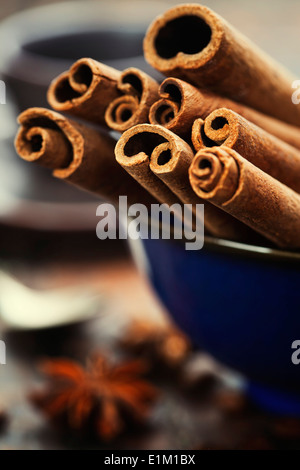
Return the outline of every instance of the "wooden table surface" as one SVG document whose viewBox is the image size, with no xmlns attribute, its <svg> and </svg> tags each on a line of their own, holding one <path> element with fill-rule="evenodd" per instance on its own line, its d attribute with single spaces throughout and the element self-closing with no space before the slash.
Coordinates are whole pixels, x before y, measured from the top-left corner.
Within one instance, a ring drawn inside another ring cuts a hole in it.
<svg viewBox="0 0 300 470">
<path fill-rule="evenodd" d="M 240 394 L 232 400 L 226 382 L 231 376 L 225 373 L 226 381 L 220 379 L 218 366 L 199 351 L 191 352 L 188 364 L 193 364 L 194 374 L 193 387 L 187 385 L 185 368 L 178 374 L 161 374 L 158 366 L 151 375 L 151 381 L 160 389 L 160 397 L 152 412 L 149 422 L 144 431 L 137 434 L 127 433 L 121 438 L 108 445 L 100 442 L 76 440 L 58 435 L 39 412 L 32 408 L 27 399 L 28 395 L 40 381 L 36 367 L 37 362 L 44 356 L 67 357 L 82 361 L 91 353 L 97 350 L 104 350 L 112 357 L 119 360 L 128 357 L 117 343 L 132 320 L 151 320 L 159 325 L 169 323 L 166 314 L 156 299 L 146 279 L 136 270 L 125 246 L 111 241 L 107 243 L 100 242 L 90 233 L 68 234 L 40 233 L 0 226 L 1 265 L 10 271 L 27 285 L 39 289 L 44 289 L 87 282 L 103 296 L 103 303 L 96 318 L 85 323 L 67 327 L 36 331 L 9 331 L 4 336 L 7 347 L 7 364 L 0 366 L 0 405 L 7 411 L 8 425 L 0 434 L 0 449 L 76 449 L 81 448 L 138 449 L 267 448 L 299 448 L 300 422 L 293 420 L 280 420 L 257 409 L 252 405 L 240 406 L 239 402 L 244 400 Z M 217 379 L 215 385 L 211 388 L 197 378 L 197 365 L 206 361 Z M 280 438 L 272 435 L 279 426 Z M 226 397 L 229 392 L 229 405 Z"/>
</svg>

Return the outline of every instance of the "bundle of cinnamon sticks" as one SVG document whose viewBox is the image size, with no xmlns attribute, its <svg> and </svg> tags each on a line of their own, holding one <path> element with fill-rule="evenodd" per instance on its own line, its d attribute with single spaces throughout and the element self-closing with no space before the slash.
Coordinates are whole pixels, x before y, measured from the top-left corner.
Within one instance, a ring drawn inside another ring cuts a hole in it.
<svg viewBox="0 0 300 470">
<path fill-rule="evenodd" d="M 258 237 L 286 249 L 300 249 L 300 107 L 292 102 L 292 87 L 295 77 L 259 49 L 226 21 L 211 10 L 198 4 L 185 4 L 172 8 L 153 21 L 146 34 L 144 41 L 145 58 L 153 67 L 168 77 L 160 84 L 140 69 L 132 68 L 119 71 L 89 58 L 81 58 L 49 85 L 48 102 L 54 111 L 42 108 L 31 108 L 22 113 L 18 119 L 20 126 L 15 143 L 18 154 L 25 160 L 36 162 L 52 170 L 54 176 L 93 192 L 117 204 L 119 196 L 126 195 L 131 203 L 142 203 L 148 206 L 157 201 L 168 204 L 205 204 L 205 227 L 212 236 L 250 243 Z M 121 133 L 118 141 L 112 137 L 111 130 Z"/>
</svg>

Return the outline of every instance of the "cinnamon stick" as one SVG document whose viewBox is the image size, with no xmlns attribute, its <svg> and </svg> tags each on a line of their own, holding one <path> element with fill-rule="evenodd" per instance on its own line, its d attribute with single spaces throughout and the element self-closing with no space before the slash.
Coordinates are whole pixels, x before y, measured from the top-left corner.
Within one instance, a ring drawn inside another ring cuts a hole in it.
<svg viewBox="0 0 300 470">
<path fill-rule="evenodd" d="M 117 131 L 122 132 L 138 124 L 147 123 L 150 106 L 158 99 L 158 83 L 147 74 L 139 69 L 133 68 L 128 68 L 122 72 L 117 82 L 117 86 L 122 95 L 112 101 L 108 106 L 105 113 L 105 120 L 108 127 Z"/>
<path fill-rule="evenodd" d="M 179 153 L 191 159 L 194 155 L 192 150 L 187 143 L 171 132 L 160 126 L 152 126 L 149 124 L 140 124 L 129 129 L 121 136 L 115 147 L 115 154 L 117 162 L 137 181 L 162 203 L 170 205 L 180 202 L 179 198 L 152 172 L 150 166 L 153 153 L 160 154 L 162 162 L 172 152 Z"/>
<path fill-rule="evenodd" d="M 155 19 L 148 29 L 144 42 L 144 51 L 146 59 L 153 67 L 168 76 L 173 76 L 188 81 L 196 86 L 203 87 L 234 100 L 245 104 L 264 113 L 297 126 L 300 126 L 300 107 L 293 104 L 291 98 L 291 87 L 295 77 L 267 55 L 218 15 L 206 7 L 196 4 L 187 4 L 174 7 Z"/>
<path fill-rule="evenodd" d="M 226 108 L 231 109 L 271 134 L 276 136 L 291 145 L 300 149 L 300 135 L 299 128 L 283 122 L 269 116 L 263 114 L 253 109 L 224 97 L 222 97 L 207 91 L 201 90 L 182 80 L 171 77 L 164 80 L 159 89 L 160 99 L 151 106 L 149 113 L 149 120 L 151 124 L 158 124 L 163 126 L 180 136 L 186 139 L 190 139 L 191 129 L 194 122 L 197 118 L 205 119 L 210 114 L 214 111 L 220 108 Z"/>
<path fill-rule="evenodd" d="M 204 123 L 200 121 L 196 121 L 193 127 L 192 134 L 192 139 L 196 150 L 206 147 L 210 147 L 218 145 L 232 148 L 256 166 L 288 186 L 300 194 L 300 151 L 284 142 L 248 121 L 233 111 L 223 108 L 213 112 L 205 119 Z"/>
<path fill-rule="evenodd" d="M 177 203 L 194 204 L 204 204 L 190 187 L 188 176 L 188 170 L 195 154 L 187 143 L 170 131 L 160 126 L 143 124 L 127 130 L 121 137 L 116 146 L 115 152 L 117 160 L 123 168 L 141 184 L 155 197 L 162 203 L 172 204 Z M 206 203 L 205 208 L 205 227 L 212 235 L 233 240 L 248 241 L 253 234 L 243 225 L 223 212 Z"/>
<path fill-rule="evenodd" d="M 81 124 L 71 121 L 58 113 L 44 108 L 30 108 L 19 115 L 18 120 L 20 127 L 15 142 L 16 149 L 21 158 L 30 162 L 34 162 L 53 170 L 53 175 L 58 178 L 74 184 L 82 189 L 90 191 L 118 204 L 118 195 L 127 195 L 130 203 L 140 202 L 149 205 L 153 200 L 149 194 L 116 163 L 114 156 L 115 141 L 108 134 L 102 133 Z"/>
<path fill-rule="evenodd" d="M 255 166 L 232 149 L 228 147 L 213 147 L 201 150 L 197 153 L 190 167 L 189 175 L 192 188 L 199 197 L 211 202 L 250 227 L 282 248 L 300 248 L 300 195 L 289 188 Z"/>
<path fill-rule="evenodd" d="M 120 77 L 121 72 L 113 68 L 89 58 L 82 58 L 74 63 L 68 71 L 63 73 L 52 81 L 48 90 L 47 97 L 50 106 L 57 111 L 64 112 L 91 122 L 106 126 L 104 114 L 109 103 L 121 94 L 117 86 L 117 82 Z"/>
</svg>

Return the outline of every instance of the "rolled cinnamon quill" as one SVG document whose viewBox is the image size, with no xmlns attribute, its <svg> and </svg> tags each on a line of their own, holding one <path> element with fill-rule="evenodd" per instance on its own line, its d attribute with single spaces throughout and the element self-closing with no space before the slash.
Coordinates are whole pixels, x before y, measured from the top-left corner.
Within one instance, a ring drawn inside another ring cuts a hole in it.
<svg viewBox="0 0 300 470">
<path fill-rule="evenodd" d="M 188 176 L 188 170 L 195 154 L 187 143 L 170 131 L 160 126 L 145 124 L 135 126 L 124 133 L 118 142 L 115 151 L 117 161 L 141 184 L 155 197 L 161 202 L 171 205 L 180 202 L 186 204 L 204 204 L 190 187 Z M 245 226 L 212 205 L 205 203 L 205 226 L 210 233 L 215 236 L 237 240 L 249 241 L 253 234 Z"/>
<path fill-rule="evenodd" d="M 54 176 L 73 184 L 85 190 L 91 191 L 117 204 L 119 195 L 127 195 L 130 203 L 141 202 L 147 205 L 153 202 L 153 198 L 116 163 L 114 156 L 115 141 L 107 134 L 103 134 L 78 123 L 74 122 L 55 112 L 44 108 L 31 108 L 20 114 L 18 120 L 20 127 L 15 142 L 16 149 L 21 158 L 30 162 L 35 162 L 52 170 Z"/>
<path fill-rule="evenodd" d="M 63 73 L 52 81 L 48 90 L 47 97 L 50 106 L 57 111 L 64 112 L 91 122 L 106 126 L 105 117 L 105 111 L 109 103 L 121 94 L 117 86 L 117 82 L 120 77 L 121 72 L 113 68 L 89 58 L 82 58 L 74 63 L 68 71 Z"/>
<path fill-rule="evenodd" d="M 178 153 L 191 161 L 194 154 L 192 150 L 187 143 L 170 131 L 160 126 L 153 126 L 149 124 L 141 124 L 129 129 L 123 134 L 117 143 L 115 149 L 115 154 L 117 162 L 137 181 L 162 203 L 170 205 L 176 203 L 180 203 L 180 199 L 152 172 L 150 167 L 153 153 L 162 162 L 169 158 L 170 153 Z"/>
<path fill-rule="evenodd" d="M 291 145 L 300 149 L 300 132 L 298 127 L 283 122 L 269 116 L 263 114 L 253 109 L 224 97 L 199 89 L 188 83 L 182 80 L 171 77 L 164 80 L 159 89 L 160 99 L 151 106 L 149 113 L 149 120 L 151 124 L 157 124 L 165 127 L 178 135 L 190 140 L 192 125 L 197 118 L 205 119 L 210 114 L 214 111 L 220 108 L 227 108 L 233 110 L 253 123 Z"/>
<path fill-rule="evenodd" d="M 198 196 L 214 204 L 250 227 L 282 248 L 300 248 L 300 196 L 292 190 L 255 166 L 229 147 L 213 147 L 213 148 L 200 150 L 196 155 L 190 167 L 189 174 L 191 186 Z"/>
<path fill-rule="evenodd" d="M 150 107 L 158 98 L 158 83 L 148 75 L 140 70 L 135 68 L 129 68 L 124 70 L 118 80 L 117 84 L 118 88 L 122 95 L 112 101 L 108 106 L 105 113 L 106 124 L 112 129 L 122 132 L 138 124 L 147 123 L 149 119 L 148 116 Z"/>
<path fill-rule="evenodd" d="M 234 100 L 245 104 L 264 113 L 294 125 L 300 126 L 300 107 L 293 104 L 291 100 L 291 87 L 295 77 L 278 64 L 218 15 L 209 9 L 198 4 L 187 4 L 173 7 L 155 20 L 149 27 L 144 42 L 144 49 L 146 60 L 155 68 L 166 75 L 183 79 L 199 87 L 203 87 Z"/>
<path fill-rule="evenodd" d="M 196 150 L 206 147 L 218 146 L 224 146 L 232 148 L 256 166 L 288 186 L 300 194 L 300 151 L 284 142 L 248 121 L 233 111 L 223 108 L 213 112 L 206 118 L 204 122 L 200 120 L 195 121 L 192 132 L 192 139 Z"/>
</svg>

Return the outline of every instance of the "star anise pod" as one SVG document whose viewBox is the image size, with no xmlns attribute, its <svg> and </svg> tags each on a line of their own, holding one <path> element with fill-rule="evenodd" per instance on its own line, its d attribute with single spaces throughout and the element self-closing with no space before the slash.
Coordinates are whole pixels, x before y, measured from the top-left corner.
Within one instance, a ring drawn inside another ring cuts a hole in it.
<svg viewBox="0 0 300 470">
<path fill-rule="evenodd" d="M 41 369 L 49 378 L 46 388 L 39 392 L 34 392 L 31 396 L 31 401 L 51 419 L 57 422 L 64 423 L 71 430 L 95 431 L 97 436 L 105 440 L 111 440 L 121 433 L 129 423 L 142 423 L 147 416 L 157 395 L 156 389 L 141 377 L 145 367 L 141 361 L 132 361 L 116 365 L 112 365 L 103 355 L 97 354 L 88 360 L 86 368 L 71 360 L 62 358 L 46 360 L 41 364 Z"/>
<path fill-rule="evenodd" d="M 1 432 L 6 428 L 8 421 L 8 416 L 4 408 L 3 409 L 1 405 L 0 408 L 0 432 Z"/>
<path fill-rule="evenodd" d="M 191 346 L 187 337 L 179 330 L 172 326 L 166 325 L 161 325 L 154 322 L 140 321 L 134 321 L 130 326 L 120 342 L 121 346 L 128 350 L 143 356 L 151 360 L 158 361 L 160 365 L 165 365 L 169 367 L 175 367 L 182 364 L 187 358 L 190 352 Z"/>
</svg>

